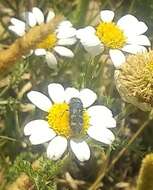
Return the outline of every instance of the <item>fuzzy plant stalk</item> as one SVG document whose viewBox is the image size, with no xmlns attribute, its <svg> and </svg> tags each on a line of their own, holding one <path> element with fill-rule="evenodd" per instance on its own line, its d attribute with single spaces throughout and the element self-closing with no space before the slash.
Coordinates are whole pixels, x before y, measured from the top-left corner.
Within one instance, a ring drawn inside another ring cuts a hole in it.
<svg viewBox="0 0 153 190">
<path fill-rule="evenodd" d="M 136 190 L 153 190 L 153 153 L 149 154 L 143 159 L 141 167 L 139 174 L 137 183 L 137 187 Z"/>
<path fill-rule="evenodd" d="M 31 29 L 27 34 L 22 37 L 17 39 L 14 43 L 10 45 L 8 49 L 0 51 L 0 72 L 4 72 L 3 71 L 11 66 L 24 55 L 25 55 L 30 52 L 30 50 L 34 48 L 35 47 L 37 43 L 41 42 L 47 36 L 52 32 L 63 18 L 62 16 L 56 16 L 54 19 L 46 24 L 42 24 Z"/>
</svg>

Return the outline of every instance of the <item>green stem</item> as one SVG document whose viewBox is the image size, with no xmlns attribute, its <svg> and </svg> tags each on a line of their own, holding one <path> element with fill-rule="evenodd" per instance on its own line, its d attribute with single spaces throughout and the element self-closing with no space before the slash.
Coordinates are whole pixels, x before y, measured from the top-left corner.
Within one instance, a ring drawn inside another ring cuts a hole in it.
<svg viewBox="0 0 153 190">
<path fill-rule="evenodd" d="M 135 3 L 135 0 L 131 1 L 131 2 L 128 12 L 131 13 L 132 13 L 133 8 Z"/>
<path fill-rule="evenodd" d="M 86 17 L 86 16 L 88 9 L 90 0 L 79 0 L 78 5 L 78 10 L 76 16 L 77 23 L 76 24 L 77 26 L 81 26 L 84 25 Z"/>
<path fill-rule="evenodd" d="M 16 128 L 20 137 L 22 136 L 22 131 L 20 127 L 19 119 L 18 112 L 16 109 L 14 113 L 15 114 L 15 118 Z"/>
<path fill-rule="evenodd" d="M 91 84 L 93 70 L 92 67 L 94 63 L 94 57 L 90 57 L 89 61 L 90 62 L 86 63 L 86 69 L 84 75 L 84 86 L 82 87 L 87 87 L 89 85 L 89 81 Z"/>
<path fill-rule="evenodd" d="M 9 85 L 5 87 L 0 93 L 0 98 L 4 93 L 5 95 L 5 92 L 11 87 Z"/>
<path fill-rule="evenodd" d="M 129 141 L 127 145 L 122 149 L 111 163 L 104 172 L 102 168 L 100 171 L 101 171 L 99 175 L 95 181 L 90 187 L 89 190 L 96 190 L 99 184 L 107 172 L 109 172 L 112 168 L 123 155 L 127 150 L 129 147 L 136 139 L 142 132 L 149 123 L 150 121 L 150 119 L 149 119 L 145 121 L 140 127 L 137 131 L 132 137 Z"/>
<path fill-rule="evenodd" d="M 1 134 L 0 139 L 3 139 L 11 141 L 17 142 L 17 140 L 13 138 L 5 136 L 2 136 Z"/>
</svg>

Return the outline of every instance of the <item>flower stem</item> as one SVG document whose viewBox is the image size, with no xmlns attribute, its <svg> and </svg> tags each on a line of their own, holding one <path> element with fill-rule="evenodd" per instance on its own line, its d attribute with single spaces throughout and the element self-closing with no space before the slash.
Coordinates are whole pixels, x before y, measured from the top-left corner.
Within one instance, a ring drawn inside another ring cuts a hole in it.
<svg viewBox="0 0 153 190">
<path fill-rule="evenodd" d="M 11 141 L 17 142 L 17 140 L 11 137 L 0 135 L 0 139 L 3 139 Z"/>
<path fill-rule="evenodd" d="M 85 22 L 88 9 L 90 1 L 88 0 L 82 0 L 84 1 L 80 0 L 78 2 L 77 12 L 76 17 L 77 22 L 76 25 L 82 26 Z"/>
<path fill-rule="evenodd" d="M 106 170 L 102 169 L 99 175 L 95 181 L 90 187 L 89 190 L 96 190 L 99 184 L 107 172 L 109 172 L 112 168 L 122 156 L 127 150 L 128 148 L 136 139 L 141 133 L 149 123 L 151 119 L 149 119 L 145 121 L 140 127 L 137 131 L 132 137 L 129 141 L 127 145 L 122 149 L 114 159 L 109 166 L 110 167 L 106 167 Z"/>
</svg>

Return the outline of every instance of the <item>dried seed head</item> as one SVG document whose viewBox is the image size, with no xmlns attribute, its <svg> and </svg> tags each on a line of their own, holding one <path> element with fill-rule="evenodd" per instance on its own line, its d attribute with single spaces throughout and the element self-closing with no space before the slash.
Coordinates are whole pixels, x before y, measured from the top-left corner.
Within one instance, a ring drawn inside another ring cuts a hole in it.
<svg viewBox="0 0 153 190">
<path fill-rule="evenodd" d="M 144 53 L 135 55 L 131 55 L 127 58 L 126 62 L 122 65 L 120 70 L 116 70 L 115 73 L 115 80 L 116 86 L 120 94 L 124 101 L 128 102 L 133 104 L 139 108 L 144 111 L 149 111 L 152 109 L 153 105 L 153 51 L 151 51 Z"/>
</svg>

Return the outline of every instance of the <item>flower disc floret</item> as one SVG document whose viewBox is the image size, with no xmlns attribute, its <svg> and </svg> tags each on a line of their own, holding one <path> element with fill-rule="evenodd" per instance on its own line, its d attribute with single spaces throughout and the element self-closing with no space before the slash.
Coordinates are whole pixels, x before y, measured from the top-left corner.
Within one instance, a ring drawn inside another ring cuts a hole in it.
<svg viewBox="0 0 153 190">
<path fill-rule="evenodd" d="M 115 49 L 117 48 L 121 48 L 125 45 L 126 41 L 126 38 L 124 33 L 123 30 L 120 29 L 115 23 L 111 22 L 102 22 L 97 26 L 96 30 L 96 34 L 99 38 L 103 44 L 109 48 Z"/>
<path fill-rule="evenodd" d="M 50 109 L 47 117 L 48 121 L 48 122 L 50 126 L 58 135 L 63 136 L 68 138 L 72 136 L 73 136 L 73 131 L 71 129 L 69 119 L 69 113 L 70 115 L 69 109 L 69 105 L 66 103 L 61 103 L 57 104 L 56 102 Z M 82 135 L 86 133 L 86 132 L 89 127 L 89 117 L 86 111 L 84 111 L 83 114 L 83 124 L 81 133 Z"/>
<path fill-rule="evenodd" d="M 36 45 L 37 48 L 48 49 L 53 49 L 51 48 L 55 47 L 57 40 L 56 34 L 52 33 L 54 34 L 49 34 L 43 41 Z"/>
</svg>

